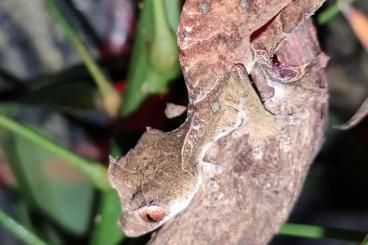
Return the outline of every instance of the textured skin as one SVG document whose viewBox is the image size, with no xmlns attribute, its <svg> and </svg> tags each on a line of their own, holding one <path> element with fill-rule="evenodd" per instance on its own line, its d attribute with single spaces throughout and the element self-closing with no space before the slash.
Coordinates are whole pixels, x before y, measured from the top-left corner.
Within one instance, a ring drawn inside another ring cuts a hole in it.
<svg viewBox="0 0 368 245">
<path fill-rule="evenodd" d="M 258 129 L 262 128 L 266 134 L 270 134 L 272 121 L 271 116 L 263 107 L 262 103 L 250 84 L 244 68 L 240 66 L 233 69 L 207 95 L 205 99 L 189 107 L 188 117 L 185 123 L 179 128 L 171 132 L 164 133 L 158 130 L 148 129 L 139 141 L 136 147 L 124 157 L 118 160 L 114 159 L 110 160 L 109 174 L 111 183 L 119 192 L 124 208 L 120 223 L 126 235 L 131 236 L 138 236 L 153 230 L 173 217 L 189 204 L 199 187 L 202 169 L 206 167 L 216 171 L 216 163 L 205 162 L 204 157 L 207 151 L 215 142 L 233 132 L 247 118 L 260 118 L 263 123 Z M 162 212 L 162 218 L 157 222 L 153 222 L 146 217 L 147 212 Z"/>
<path fill-rule="evenodd" d="M 147 130 L 135 148 L 119 160 L 112 159 L 109 169 L 109 179 L 114 188 L 118 190 L 123 204 L 123 213 L 120 223 L 125 233 L 130 236 L 137 236 L 153 230 L 171 220 L 152 240 L 153 244 L 199 244 L 261 244 L 267 242 L 286 218 L 299 192 L 308 168 L 322 142 L 327 108 L 327 92 L 323 69 L 327 60 L 318 47 L 313 27 L 305 20 L 322 4 L 322 0 L 307 1 L 207 0 L 187 0 L 184 6 L 178 33 L 180 60 L 188 89 L 189 102 L 186 122 L 176 130 L 164 133 L 157 130 Z M 171 219 L 183 210 L 187 210 L 176 219 Z M 247 74 L 251 75 L 251 82 Z"/>
<path fill-rule="evenodd" d="M 189 97 L 192 103 L 202 99 L 206 94 L 234 64 L 243 64 L 249 72 L 257 59 L 269 59 L 288 33 L 299 24 L 310 16 L 322 4 L 322 0 L 315 1 L 305 0 L 226 0 L 187 0 L 182 11 L 182 16 L 178 32 L 178 42 L 180 50 L 180 60 L 188 89 Z M 251 40 L 251 36 L 255 31 L 273 20 L 267 30 L 255 40 Z M 257 50 L 266 51 L 258 56 Z"/>
</svg>

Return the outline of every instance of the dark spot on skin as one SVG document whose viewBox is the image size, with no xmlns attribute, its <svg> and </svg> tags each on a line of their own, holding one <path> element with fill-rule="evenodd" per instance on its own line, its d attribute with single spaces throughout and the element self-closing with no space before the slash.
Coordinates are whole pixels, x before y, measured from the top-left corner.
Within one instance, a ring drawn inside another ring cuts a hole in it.
<svg viewBox="0 0 368 245">
<path fill-rule="evenodd" d="M 189 32 L 184 29 L 183 29 L 179 31 L 178 35 L 181 41 L 182 39 L 183 41 L 190 36 L 190 32 Z"/>
<path fill-rule="evenodd" d="M 278 59 L 277 55 L 275 54 L 272 58 L 272 62 L 274 66 L 279 67 L 281 63 L 280 62 Z"/>
<path fill-rule="evenodd" d="M 146 216 L 147 220 L 151 222 L 157 222 L 157 221 L 156 217 L 149 213 L 147 213 Z"/>
<path fill-rule="evenodd" d="M 211 8 L 210 1 L 206 0 L 202 0 L 198 2 L 198 7 L 199 11 L 203 13 L 204 14 L 205 14 L 209 13 Z"/>
</svg>

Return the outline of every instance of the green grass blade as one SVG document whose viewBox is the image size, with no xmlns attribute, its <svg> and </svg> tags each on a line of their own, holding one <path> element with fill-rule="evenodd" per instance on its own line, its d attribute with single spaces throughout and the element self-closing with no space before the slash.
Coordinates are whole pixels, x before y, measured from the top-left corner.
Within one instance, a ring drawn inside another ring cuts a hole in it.
<svg viewBox="0 0 368 245">
<path fill-rule="evenodd" d="M 32 245 L 47 245 L 47 243 L 43 241 L 35 235 L 26 229 L 21 225 L 2 211 L 0 209 L 0 224 L 2 224 L 6 229 L 14 234 L 23 241 L 27 244 Z"/>
<path fill-rule="evenodd" d="M 122 99 L 119 94 L 114 88 L 102 70 L 95 61 L 93 57 L 84 44 L 72 26 L 62 13 L 58 8 L 54 0 L 44 0 L 44 2 L 49 9 L 51 13 L 60 24 L 63 28 L 66 36 L 75 48 L 79 54 L 84 63 L 91 75 L 94 79 L 99 89 L 102 96 L 104 102 L 104 106 L 109 115 L 114 117 L 117 115 Z"/>
<path fill-rule="evenodd" d="M 121 213 L 121 209 L 120 200 L 118 195 L 116 191 L 111 189 L 111 190 L 102 193 L 98 216 L 96 218 L 95 228 L 92 235 L 90 245 L 113 245 L 120 244 L 124 239 L 123 234 L 118 225 L 118 220 Z"/>
<path fill-rule="evenodd" d="M 333 228 L 317 226 L 313 225 L 297 224 L 286 223 L 288 224 L 284 224 L 279 233 L 281 235 L 300 237 L 310 238 L 317 239 L 331 239 L 347 241 L 354 242 L 360 242 L 365 238 L 366 233 L 360 231 L 356 231 L 338 228 Z"/>
</svg>

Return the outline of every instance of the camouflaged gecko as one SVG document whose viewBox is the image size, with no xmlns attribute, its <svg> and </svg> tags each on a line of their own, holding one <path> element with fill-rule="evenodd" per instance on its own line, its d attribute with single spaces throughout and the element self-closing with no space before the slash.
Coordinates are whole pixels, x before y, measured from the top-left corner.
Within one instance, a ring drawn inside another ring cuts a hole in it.
<svg viewBox="0 0 368 245">
<path fill-rule="evenodd" d="M 323 1 L 274 0 L 264 1 L 228 0 L 224 1 L 208 0 L 187 0 L 183 10 L 181 24 L 178 31 L 180 52 L 180 60 L 188 89 L 189 102 L 186 121 L 176 131 L 164 132 L 149 128 L 134 148 L 125 156 L 119 159 L 110 159 L 109 178 L 111 184 L 118 192 L 121 199 L 123 211 L 119 222 L 126 236 L 139 236 L 158 228 L 187 207 L 196 193 L 201 182 L 201 174 L 204 168 L 215 169 L 221 164 L 205 162 L 204 158 L 210 147 L 220 139 L 235 131 L 244 120 L 254 120 L 259 122 L 259 128 L 267 133 L 280 130 L 274 116 L 268 112 L 246 74 L 255 69 L 261 69 L 270 80 L 282 83 L 296 80 L 305 70 L 306 65 L 302 67 L 284 67 L 280 70 L 272 65 L 271 57 L 285 37 L 282 32 L 288 33 L 301 21 L 307 18 L 320 6 Z M 253 33 L 272 19 L 270 32 L 265 31 L 262 35 L 274 41 L 270 44 L 261 37 L 251 37 Z M 294 15 L 294 19 L 289 24 L 282 23 L 283 14 L 293 11 L 298 4 L 303 4 Z M 267 3 L 274 8 L 259 9 Z M 279 28 L 280 23 L 284 25 Z"/>
<path fill-rule="evenodd" d="M 151 231 L 163 224 L 187 207 L 194 195 L 200 183 L 201 168 L 205 167 L 216 168 L 216 163 L 206 163 L 203 158 L 213 143 L 232 132 L 239 126 L 245 115 L 257 117 L 263 115 L 267 123 L 268 117 L 258 96 L 252 87 L 243 67 L 239 66 L 234 66 L 233 70 L 223 77 L 209 93 L 205 99 L 191 106 L 188 111 L 188 119 L 177 129 L 170 132 L 163 132 L 153 129 L 148 129 L 134 148 L 123 158 L 110 160 L 109 174 L 111 184 L 119 193 L 124 209 L 120 222 L 125 234 L 129 236 L 138 236 Z"/>
</svg>

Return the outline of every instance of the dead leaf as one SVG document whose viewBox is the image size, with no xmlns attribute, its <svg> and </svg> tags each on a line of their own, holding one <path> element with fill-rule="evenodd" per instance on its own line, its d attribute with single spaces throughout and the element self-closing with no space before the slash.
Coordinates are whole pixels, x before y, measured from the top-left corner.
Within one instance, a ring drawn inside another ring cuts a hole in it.
<svg viewBox="0 0 368 245">
<path fill-rule="evenodd" d="M 353 7 L 345 0 L 339 0 L 339 7 L 351 26 L 355 34 L 367 52 L 368 52 L 368 18 L 364 13 L 357 9 Z"/>
</svg>

